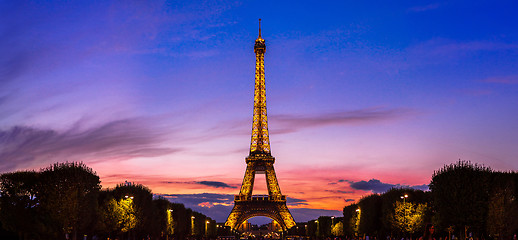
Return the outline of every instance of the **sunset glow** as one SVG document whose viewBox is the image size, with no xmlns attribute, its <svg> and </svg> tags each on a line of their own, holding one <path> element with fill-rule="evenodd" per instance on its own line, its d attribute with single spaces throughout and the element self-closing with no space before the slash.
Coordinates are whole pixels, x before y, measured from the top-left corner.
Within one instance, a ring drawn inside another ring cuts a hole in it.
<svg viewBox="0 0 518 240">
<path fill-rule="evenodd" d="M 414 1 L 369 3 L 342 1 L 333 4 L 308 1 L 285 3 L 269 1 L 236 1 L 208 3 L 204 1 L 2 1 L 0 8 L 0 171 L 5 172 L 46 167 L 54 162 L 81 161 L 96 171 L 106 189 L 125 181 L 139 183 L 174 202 L 180 202 L 223 223 L 232 208 L 234 194 L 239 192 L 250 149 L 255 66 L 254 41 L 257 37 L 257 19 L 262 18 L 262 38 L 266 39 L 265 71 L 270 147 L 275 160 L 275 171 L 283 194 L 288 196 L 288 205 L 296 222 L 307 221 L 322 215 L 339 216 L 344 206 L 372 193 L 381 193 L 393 187 L 409 187 L 426 190 L 434 170 L 460 159 L 486 165 L 498 170 L 518 171 L 518 28 L 517 1 L 492 1 L 419 2 Z M 257 182 L 253 193 L 265 192 L 266 184 Z"/>
</svg>

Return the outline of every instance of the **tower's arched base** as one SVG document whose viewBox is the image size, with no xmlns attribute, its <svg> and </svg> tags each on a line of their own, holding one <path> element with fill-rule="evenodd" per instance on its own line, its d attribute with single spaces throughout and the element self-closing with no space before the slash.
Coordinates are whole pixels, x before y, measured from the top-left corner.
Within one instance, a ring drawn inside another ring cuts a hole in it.
<svg viewBox="0 0 518 240">
<path fill-rule="evenodd" d="M 281 196 L 278 200 L 271 196 L 256 196 L 248 197 L 237 195 L 235 197 L 235 204 L 225 224 L 233 229 L 237 229 L 241 223 L 250 218 L 260 216 L 268 217 L 279 223 L 284 231 L 296 225 L 294 220 L 286 205 L 286 201 L 285 196 Z"/>
</svg>

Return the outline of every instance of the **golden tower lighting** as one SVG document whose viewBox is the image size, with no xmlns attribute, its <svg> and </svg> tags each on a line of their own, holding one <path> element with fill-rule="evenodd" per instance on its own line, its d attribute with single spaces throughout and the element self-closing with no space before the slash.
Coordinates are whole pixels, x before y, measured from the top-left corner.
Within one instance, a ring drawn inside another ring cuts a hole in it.
<svg viewBox="0 0 518 240">
<path fill-rule="evenodd" d="M 243 222 L 252 217 L 261 216 L 269 217 L 281 225 L 282 229 L 286 230 L 296 225 L 295 222 L 286 205 L 286 196 L 282 195 L 273 166 L 275 158 L 271 156 L 268 129 L 265 87 L 264 56 L 266 48 L 265 40 L 261 37 L 261 27 L 259 18 L 259 36 L 255 41 L 254 50 L 256 57 L 254 98 L 253 117 L 251 143 L 249 156 L 245 158 L 247 165 L 242 185 L 239 194 L 235 195 L 234 206 L 226 221 L 225 225 L 229 226 L 233 229 L 237 229 Z M 264 195 L 252 195 L 255 176 L 257 174 L 265 174 L 266 183 L 268 191 L 268 196 Z"/>
</svg>

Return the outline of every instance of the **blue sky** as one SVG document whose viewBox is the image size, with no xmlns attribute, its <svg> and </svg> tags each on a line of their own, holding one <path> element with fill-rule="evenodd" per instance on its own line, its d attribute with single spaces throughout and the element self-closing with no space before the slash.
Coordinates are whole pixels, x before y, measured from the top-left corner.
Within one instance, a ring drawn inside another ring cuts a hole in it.
<svg viewBox="0 0 518 240">
<path fill-rule="evenodd" d="M 277 160 L 275 166 L 283 194 L 298 200 L 290 205 L 296 221 L 306 221 L 321 215 L 339 214 L 343 206 L 373 192 L 382 192 L 388 186 L 406 186 L 420 188 L 429 183 L 433 171 L 459 159 L 484 164 L 498 170 L 516 170 L 518 151 L 518 21 L 516 1 L 334 1 L 325 3 L 316 1 L 216 1 L 0 1 L 0 172 L 43 168 L 54 162 L 83 161 L 100 175 L 104 188 L 126 181 L 145 184 L 157 194 L 170 196 L 223 222 L 232 203 L 207 197 L 236 195 L 243 176 L 250 143 L 255 58 L 252 45 L 257 36 L 258 19 L 262 18 L 262 33 L 267 45 L 265 60 L 269 125 L 272 153 Z M 193 196 L 203 196 L 207 201 L 191 201 Z M 266 188 L 258 186 L 258 194 Z"/>
</svg>

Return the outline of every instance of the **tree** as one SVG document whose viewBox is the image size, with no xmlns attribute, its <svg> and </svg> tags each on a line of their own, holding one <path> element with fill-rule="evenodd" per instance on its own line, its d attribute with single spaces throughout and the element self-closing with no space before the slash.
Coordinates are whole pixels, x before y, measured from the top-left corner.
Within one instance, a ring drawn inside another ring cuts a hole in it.
<svg viewBox="0 0 518 240">
<path fill-rule="evenodd" d="M 344 234 L 351 237 L 357 235 L 360 222 L 360 213 L 361 211 L 358 205 L 359 204 L 351 204 L 345 207 L 344 206 L 343 213 L 344 217 L 343 220 L 343 224 Z"/>
<path fill-rule="evenodd" d="M 317 236 L 323 238 L 331 236 L 332 224 L 332 218 L 328 216 L 320 216 L 317 221 Z"/>
<path fill-rule="evenodd" d="M 93 170 L 82 163 L 56 163 L 42 171 L 40 177 L 36 197 L 39 201 L 41 209 L 41 214 L 49 218 L 48 224 L 52 228 L 56 238 L 62 238 L 68 234 L 75 240 L 79 232 L 83 233 L 92 232 L 95 224 L 97 209 L 97 199 L 100 188 L 100 180 Z"/>
<path fill-rule="evenodd" d="M 122 226 L 121 225 L 121 221 L 123 213 L 122 213 L 116 200 L 111 196 L 109 196 L 101 201 L 99 209 L 99 219 L 97 229 L 101 234 L 104 234 L 111 238 L 121 233 Z M 100 195 L 106 195 L 106 191 L 105 193 Z"/>
<path fill-rule="evenodd" d="M 333 236 L 343 236 L 344 234 L 344 226 L 342 221 L 340 221 L 336 223 L 332 228 L 331 232 Z"/>
<path fill-rule="evenodd" d="M 175 225 L 174 226 L 173 236 L 177 239 L 185 239 L 191 232 L 191 220 L 192 212 L 190 209 L 186 209 L 183 204 L 177 203 L 171 203 L 172 210 L 172 215 L 173 221 Z"/>
<path fill-rule="evenodd" d="M 424 221 L 428 206 L 426 203 L 417 203 L 397 201 L 394 204 L 394 213 L 391 220 L 392 225 L 398 230 L 403 233 L 408 233 L 413 234 L 423 229 L 424 225 Z"/>
<path fill-rule="evenodd" d="M 462 229 L 461 236 L 465 234 L 464 229 L 469 228 L 479 235 L 485 234 L 486 219 L 488 215 L 489 187 L 490 178 L 492 171 L 490 168 L 482 166 L 465 161 L 460 161 L 454 164 L 446 165 L 439 170 L 434 172 L 430 186 L 433 198 L 433 207 L 436 213 L 435 217 L 439 227 L 444 230 L 450 226 L 456 226 L 456 229 Z"/>
<path fill-rule="evenodd" d="M 173 215 L 174 209 L 173 211 L 172 205 L 167 199 L 160 198 L 153 200 L 154 210 L 154 216 L 153 221 L 154 221 L 153 225 L 154 227 L 151 232 L 153 236 L 166 236 L 168 237 L 174 235 L 175 223 Z"/>
<path fill-rule="evenodd" d="M 117 185 L 112 191 L 111 193 L 117 201 L 120 204 L 124 203 L 129 205 L 130 203 L 132 208 L 132 214 L 134 214 L 136 223 L 128 230 L 128 234 L 131 235 L 131 239 L 137 239 L 146 238 L 150 232 L 152 232 L 154 227 L 153 225 L 154 211 L 152 199 L 153 195 L 150 189 L 140 184 L 135 184 L 127 182 L 126 183 Z"/>
<path fill-rule="evenodd" d="M 508 173 L 494 172 L 492 178 L 488 209 L 487 232 L 496 239 L 510 239 L 514 233 L 518 230 L 518 218 L 516 217 L 518 214 L 518 201 L 516 201 L 517 193 L 518 173 Z"/>
<path fill-rule="evenodd" d="M 362 198 L 358 203 L 361 215 L 361 220 L 359 224 L 359 232 L 362 234 L 366 234 L 372 236 L 378 235 L 380 229 L 382 225 L 381 222 L 382 215 L 381 206 L 381 201 L 382 199 L 380 195 L 376 194 L 373 194 Z"/>
<path fill-rule="evenodd" d="M 43 224 L 39 220 L 36 213 L 39 204 L 36 195 L 36 187 L 40 173 L 33 171 L 18 171 L 20 172 L 7 173 L 0 175 L 0 220 L 4 228 L 13 232 L 18 233 L 19 239 L 27 239 L 38 234 L 38 228 Z"/>
</svg>

